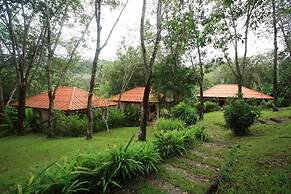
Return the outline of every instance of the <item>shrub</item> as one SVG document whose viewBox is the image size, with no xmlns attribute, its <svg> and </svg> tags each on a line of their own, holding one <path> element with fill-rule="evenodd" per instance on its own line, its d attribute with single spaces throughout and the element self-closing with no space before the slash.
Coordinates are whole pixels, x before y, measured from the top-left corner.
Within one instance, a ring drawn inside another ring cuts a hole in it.
<svg viewBox="0 0 291 194">
<path fill-rule="evenodd" d="M 124 121 L 125 117 L 123 112 L 120 110 L 116 108 L 109 108 L 108 111 L 109 115 L 108 120 L 108 124 L 110 128 L 113 128 L 120 127 L 124 126 Z"/>
<path fill-rule="evenodd" d="M 116 108 L 108 108 L 108 124 L 109 128 L 121 127 L 125 125 L 124 124 L 125 116 L 123 112 Z M 104 108 L 100 109 L 95 109 L 93 112 L 94 127 L 94 131 L 96 131 L 105 130 L 106 128 L 105 120 L 102 118 L 102 114 L 106 114 L 107 110 Z"/>
<path fill-rule="evenodd" d="M 208 134 L 205 129 L 204 127 L 196 126 L 194 127 L 191 128 L 191 129 L 193 132 L 196 139 L 200 141 L 207 141 L 208 139 Z"/>
<path fill-rule="evenodd" d="M 87 122 L 84 118 L 79 115 L 75 113 L 72 113 L 68 115 L 65 115 L 63 111 L 55 111 L 55 119 L 54 124 L 56 135 L 63 136 L 70 136 L 75 137 L 82 136 L 85 134 L 86 130 Z"/>
<path fill-rule="evenodd" d="M 172 116 L 169 110 L 165 108 L 164 108 L 160 110 L 160 117 L 165 118 L 171 118 Z"/>
<path fill-rule="evenodd" d="M 206 101 L 204 104 L 204 109 L 206 110 L 203 110 L 207 113 L 208 112 L 213 112 L 219 110 L 219 108 L 220 108 L 218 104 L 214 102 Z"/>
<path fill-rule="evenodd" d="M 1 123 L 0 125 L 0 129 L 7 132 L 4 133 L 13 133 L 16 125 L 17 123 L 17 113 L 18 115 L 17 109 L 9 106 L 7 106 L 3 111 L 3 113 L 0 118 Z"/>
<path fill-rule="evenodd" d="M 230 129 L 237 135 L 244 135 L 248 133 L 248 129 L 260 115 L 260 111 L 256 108 L 255 107 L 250 105 L 243 100 L 235 100 L 229 105 L 225 108 L 224 115 L 226 126 Z"/>
<path fill-rule="evenodd" d="M 176 155 L 183 155 L 186 151 L 188 149 L 192 147 L 195 142 L 195 140 L 194 131 L 192 130 L 186 129 L 188 130 L 184 130 L 162 131 L 155 134 L 156 138 L 153 143 L 157 148 L 159 152 L 161 157 L 165 159 Z"/>
<path fill-rule="evenodd" d="M 116 146 L 106 151 L 96 155 L 92 154 L 86 154 L 75 157 L 70 160 L 66 160 L 61 163 L 54 163 L 45 168 L 39 173 L 38 173 L 29 180 L 28 184 L 23 187 L 18 186 L 18 193 L 45 193 L 49 194 L 60 193 L 80 193 L 84 192 L 89 193 L 97 193 L 110 192 L 114 188 L 119 187 L 126 181 L 134 179 L 135 177 L 148 175 L 152 172 L 156 172 L 159 168 L 160 157 L 157 151 L 153 145 L 149 143 L 145 144 L 139 144 L 131 145 L 133 137 L 132 137 L 128 144 Z"/>
<path fill-rule="evenodd" d="M 136 106 L 130 105 L 128 105 L 125 110 L 124 112 L 125 120 L 125 122 L 124 120 L 126 126 L 138 126 L 140 121 L 140 114 L 141 116 L 140 108 Z"/>
<path fill-rule="evenodd" d="M 192 125 L 194 125 L 197 121 L 197 116 L 195 108 L 183 102 L 180 102 L 179 104 L 172 108 L 171 113 L 174 118 L 177 118 L 184 121 L 185 122 L 187 126 Z"/>
<path fill-rule="evenodd" d="M 163 130 L 167 131 L 174 130 L 180 130 L 184 128 L 185 127 L 185 123 L 183 121 L 176 119 L 169 119 L 161 118 L 157 120 L 155 124 L 155 128 L 160 131 Z"/>
</svg>

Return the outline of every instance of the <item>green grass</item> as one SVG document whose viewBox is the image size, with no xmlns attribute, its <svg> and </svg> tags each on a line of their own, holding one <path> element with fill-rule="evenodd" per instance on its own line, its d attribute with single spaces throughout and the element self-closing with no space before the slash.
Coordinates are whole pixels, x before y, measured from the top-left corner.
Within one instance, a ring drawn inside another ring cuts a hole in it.
<svg viewBox="0 0 291 194">
<path fill-rule="evenodd" d="M 291 115 L 291 107 L 286 108 L 282 108 L 279 112 L 263 111 L 260 119 L 266 120 L 273 118 L 289 118 L 285 123 L 254 124 L 250 129 L 252 135 L 241 137 L 237 137 L 223 127 L 222 113 L 217 112 L 206 115 L 206 119 L 199 124 L 205 125 L 211 136 L 219 139 L 223 139 L 228 143 L 239 145 L 233 155 L 228 155 L 227 160 L 235 163 L 234 164 L 229 171 L 224 172 L 225 179 L 221 182 L 220 189 L 220 193 L 291 193 L 291 184 L 290 180 L 291 176 L 291 121 L 290 117 Z"/>
<path fill-rule="evenodd" d="M 84 137 L 76 138 L 60 138 L 50 139 L 43 135 L 32 134 L 23 136 L 11 136 L 0 138 L 0 188 L 6 188 L 27 179 L 30 176 L 31 172 L 37 168 L 41 168 L 57 160 L 64 158 L 68 158 L 76 154 L 81 153 L 101 151 L 111 146 L 122 143 L 127 143 L 131 136 L 136 133 L 136 139 L 139 129 L 134 127 L 129 127 L 127 128 L 119 128 L 113 129 L 109 132 L 106 131 L 95 133 L 93 139 L 87 141 Z M 148 138 L 150 139 L 153 135 L 153 129 L 148 127 Z"/>
</svg>

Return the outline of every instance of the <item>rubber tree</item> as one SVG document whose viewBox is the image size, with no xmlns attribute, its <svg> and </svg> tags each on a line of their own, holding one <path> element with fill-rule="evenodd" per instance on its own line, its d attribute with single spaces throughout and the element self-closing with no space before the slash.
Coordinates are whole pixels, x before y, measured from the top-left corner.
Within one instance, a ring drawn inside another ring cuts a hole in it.
<svg viewBox="0 0 291 194">
<path fill-rule="evenodd" d="M 265 2 L 260 0 L 248 0 L 244 1 L 236 0 L 232 1 L 228 0 L 221 1 L 216 1 L 214 9 L 215 18 L 220 19 L 219 24 L 217 28 L 215 47 L 222 52 L 227 65 L 228 65 L 234 75 L 235 75 L 238 86 L 238 98 L 242 98 L 242 94 L 243 76 L 247 63 L 248 43 L 248 36 L 251 29 L 255 30 L 260 22 L 260 16 L 264 14 L 265 8 Z M 234 57 L 230 57 L 231 53 L 228 51 L 232 50 L 233 56 Z M 240 56 L 239 53 L 243 53 L 241 56 L 241 60 L 239 60 Z M 242 46 L 239 45 L 241 42 Z"/>
<path fill-rule="evenodd" d="M 276 10 L 276 1 L 274 0 L 272 0 L 272 17 L 274 37 L 273 42 L 274 46 L 273 59 L 273 91 L 272 91 L 274 99 L 274 106 L 273 110 L 276 111 L 278 106 L 278 69 L 278 55 L 277 30 L 278 32 L 277 27 Z"/>
<path fill-rule="evenodd" d="M 44 46 L 45 27 L 42 20 L 40 13 L 39 5 L 40 1 L 31 0 L 23 1 L 17 1 L 3 0 L 0 5 L 2 11 L 0 16 L 1 18 L 1 34 L 6 35 L 7 35 L 7 39 L 3 39 L 1 35 L 1 42 L 5 45 L 5 49 L 11 57 L 12 62 L 15 67 L 15 71 L 17 76 L 18 98 L 18 123 L 16 131 L 16 134 L 23 134 L 24 130 L 25 110 L 25 100 L 29 83 L 32 76 L 32 70 L 40 57 L 41 51 Z"/>
<path fill-rule="evenodd" d="M 87 119 L 88 117 L 87 127 L 86 138 L 87 140 L 92 139 L 93 135 L 93 114 L 92 107 L 93 95 L 95 84 L 96 75 L 98 67 L 99 61 L 99 57 L 102 50 L 106 47 L 109 40 L 118 22 L 128 3 L 128 0 L 126 0 L 125 4 L 123 5 L 121 10 L 117 18 L 105 40 L 105 41 L 102 45 L 101 42 L 101 33 L 102 29 L 101 22 L 102 12 L 103 3 L 107 3 L 100 0 L 95 0 L 94 2 L 95 14 L 94 14 L 96 22 L 96 33 L 97 31 L 96 47 L 93 61 L 92 65 L 91 76 L 89 84 L 88 98 L 87 107 Z"/>
<path fill-rule="evenodd" d="M 45 8 L 44 15 L 47 30 L 46 39 L 46 44 L 47 58 L 46 63 L 47 83 L 49 103 L 48 108 L 48 126 L 49 130 L 48 137 L 55 137 L 54 124 L 54 104 L 56 92 L 58 88 L 66 76 L 66 72 L 67 72 L 75 56 L 77 49 L 82 42 L 87 31 L 93 18 L 93 16 L 84 15 L 79 13 L 83 10 L 81 3 L 71 0 L 49 1 L 46 0 L 44 8 Z M 81 32 L 81 36 L 75 40 L 72 46 L 72 50 L 68 53 L 67 58 L 65 65 L 61 69 L 56 77 L 55 84 L 53 81 L 53 74 L 55 67 L 53 63 L 53 58 L 56 54 L 55 52 L 57 47 L 60 43 L 60 38 L 63 33 L 64 25 L 70 20 L 69 15 L 74 15 L 82 18 L 79 23 L 79 28 L 83 28 L 85 29 Z M 53 26 L 54 30 L 51 29 Z"/>
<path fill-rule="evenodd" d="M 157 6 L 156 17 L 156 31 L 154 43 L 152 52 L 150 56 L 151 56 L 149 61 L 148 62 L 147 55 L 148 55 L 145 43 L 145 19 L 147 7 L 147 1 L 143 0 L 142 11 L 140 29 L 140 40 L 142 57 L 142 61 L 146 71 L 145 74 L 146 75 L 145 88 L 143 98 L 142 108 L 141 115 L 142 113 L 140 124 L 140 130 L 138 138 L 141 141 L 146 141 L 146 130 L 148 118 L 149 97 L 151 89 L 153 69 L 153 66 L 155 62 L 159 46 L 161 40 L 162 24 L 162 0 L 158 0 Z"/>
</svg>

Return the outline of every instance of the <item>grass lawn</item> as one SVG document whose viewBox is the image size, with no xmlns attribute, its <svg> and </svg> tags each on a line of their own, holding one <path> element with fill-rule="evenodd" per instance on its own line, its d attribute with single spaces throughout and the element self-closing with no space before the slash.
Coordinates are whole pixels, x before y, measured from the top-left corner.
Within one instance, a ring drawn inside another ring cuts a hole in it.
<svg viewBox="0 0 291 194">
<path fill-rule="evenodd" d="M 84 137 L 74 138 L 60 138 L 50 139 L 43 135 L 32 134 L 18 137 L 14 136 L 11 136 L 0 138 L 0 194 L 1 192 L 1 188 L 6 188 L 24 180 L 28 178 L 35 168 L 42 167 L 62 158 L 69 157 L 79 153 L 101 151 L 107 148 L 107 147 L 121 143 L 127 143 L 131 136 L 134 134 L 138 135 L 138 128 L 134 127 L 128 127 L 126 128 L 120 128 L 112 129 L 109 133 L 105 131 L 95 133 L 93 139 L 88 141 Z M 153 129 L 149 127 L 148 134 L 148 138 L 153 137 Z"/>
<path fill-rule="evenodd" d="M 221 193 L 290 193 L 291 189 L 290 180 L 291 176 L 291 107 L 282 109 L 278 112 L 267 111 L 263 111 L 260 120 L 263 122 L 258 122 L 250 128 L 252 134 L 244 137 L 236 137 L 228 130 L 224 128 L 223 112 L 206 113 L 204 121 L 198 121 L 198 125 L 205 126 L 210 136 L 210 142 L 203 145 L 197 145 L 194 150 L 182 157 L 171 159 L 162 164 L 160 172 L 156 175 L 130 185 L 131 189 L 138 193 L 156 194 L 157 193 L 182 193 L 186 191 L 189 193 L 204 193 L 212 179 L 219 174 L 222 174 L 224 178 L 219 187 Z M 109 146 L 127 142 L 132 135 L 138 133 L 138 128 L 123 128 L 113 129 L 110 133 L 106 132 L 99 132 L 94 134 L 93 140 L 87 141 L 83 138 L 63 138 L 49 139 L 42 135 L 29 135 L 18 137 L 13 136 L 0 138 L 0 192 L 5 189 L 27 178 L 33 169 L 42 167 L 62 158 L 69 157 L 79 153 L 101 151 L 105 149 Z M 149 139 L 153 138 L 154 129 L 149 127 L 148 134 Z M 226 163 L 227 167 L 223 167 Z M 210 182 L 206 182 L 208 178 Z"/>
<path fill-rule="evenodd" d="M 205 145 L 209 146 L 198 145 L 194 148 L 195 152 L 188 153 L 183 157 L 176 158 L 168 160 L 162 167 L 159 173 L 155 176 L 139 182 L 131 187 L 132 193 L 145 193 L 149 194 L 164 193 L 170 193 L 181 194 L 186 192 L 191 193 L 205 193 L 207 188 L 209 188 L 209 182 L 203 182 L 203 178 L 209 178 L 211 184 L 211 180 L 219 175 L 223 175 L 223 179 L 220 183 L 218 193 L 274 193 L 287 194 L 291 192 L 291 107 L 287 108 L 282 108 L 279 112 L 263 111 L 260 120 L 266 123 L 256 122 L 250 129 L 251 135 L 243 137 L 237 137 L 233 135 L 231 131 L 225 129 L 224 125 L 223 112 L 206 113 L 204 121 L 199 121 L 198 125 L 205 126 L 210 136 L 210 142 Z M 213 171 L 214 167 L 220 169 L 219 172 Z M 274 123 L 273 119 L 282 121 Z M 201 166 L 197 168 L 197 163 Z"/>
</svg>

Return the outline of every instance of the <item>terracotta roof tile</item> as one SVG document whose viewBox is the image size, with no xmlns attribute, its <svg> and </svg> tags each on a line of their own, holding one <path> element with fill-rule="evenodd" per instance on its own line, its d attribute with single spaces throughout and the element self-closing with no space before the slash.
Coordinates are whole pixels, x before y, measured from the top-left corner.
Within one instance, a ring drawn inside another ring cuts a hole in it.
<svg viewBox="0 0 291 194">
<path fill-rule="evenodd" d="M 218 97 L 223 98 L 232 97 L 236 97 L 237 95 L 238 89 L 238 85 L 236 84 L 219 84 L 212 87 L 205 91 L 204 90 L 203 96 L 206 97 Z M 242 87 L 243 98 L 247 98 L 266 99 L 273 99 L 273 97 L 265 94 L 264 93 L 253 90 L 246 87 Z"/>
<path fill-rule="evenodd" d="M 59 110 L 70 111 L 79 110 L 83 110 L 87 108 L 87 106 L 88 92 L 79 88 L 75 87 L 59 87 L 56 92 L 54 108 Z M 47 92 L 45 92 L 32 96 L 30 96 L 26 97 L 26 107 L 44 109 L 48 109 L 48 96 Z M 109 101 L 104 98 L 98 98 L 94 96 L 93 97 L 93 107 L 101 107 L 112 106 L 116 105 L 116 103 L 109 100 Z M 19 102 L 15 102 L 11 104 L 13 106 L 17 106 Z"/>
<path fill-rule="evenodd" d="M 137 87 L 126 91 L 122 93 L 121 98 L 121 102 L 127 102 L 142 103 L 143 101 L 143 99 L 145 87 Z M 149 102 L 157 102 L 157 100 L 151 91 L 150 95 Z M 119 94 L 116 95 L 111 98 L 111 99 L 116 102 L 119 100 Z"/>
</svg>

